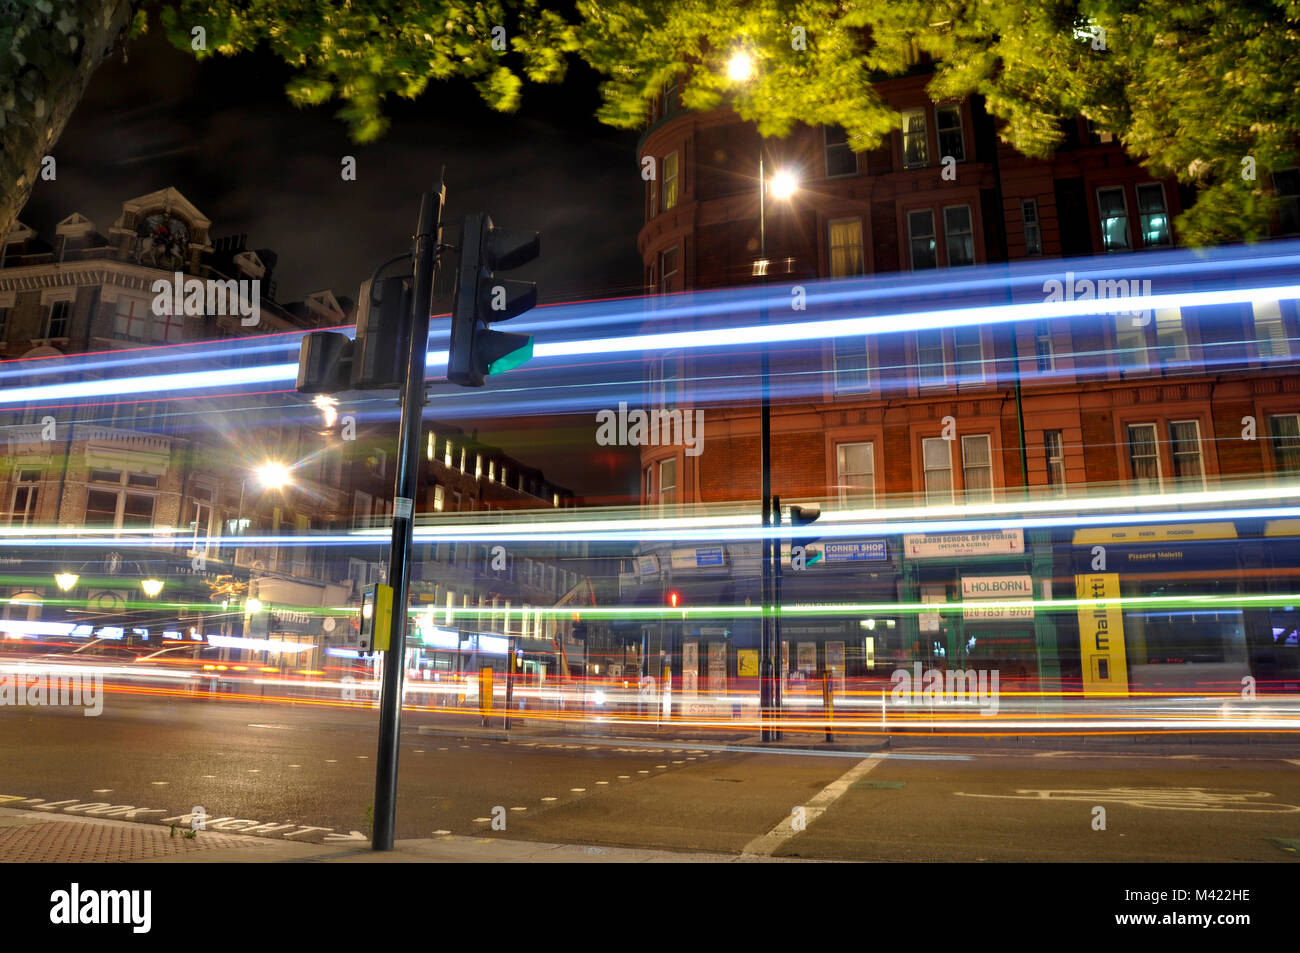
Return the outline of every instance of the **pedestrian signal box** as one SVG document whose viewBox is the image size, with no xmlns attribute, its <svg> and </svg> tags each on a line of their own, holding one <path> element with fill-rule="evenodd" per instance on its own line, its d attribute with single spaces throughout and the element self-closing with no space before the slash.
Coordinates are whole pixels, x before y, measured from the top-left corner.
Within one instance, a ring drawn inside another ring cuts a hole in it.
<svg viewBox="0 0 1300 953">
<path fill-rule="evenodd" d="M 377 583 L 365 587 L 362 598 L 360 632 L 358 649 L 362 652 L 389 651 L 393 605 L 393 587 Z"/>
</svg>

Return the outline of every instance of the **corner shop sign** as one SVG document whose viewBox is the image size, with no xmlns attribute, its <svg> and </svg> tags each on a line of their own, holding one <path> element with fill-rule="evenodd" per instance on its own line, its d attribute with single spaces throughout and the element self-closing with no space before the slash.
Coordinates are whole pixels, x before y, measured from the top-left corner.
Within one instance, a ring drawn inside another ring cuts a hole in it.
<svg viewBox="0 0 1300 953">
<path fill-rule="evenodd" d="M 907 557 L 917 559 L 955 557 L 978 555 L 1015 554 L 1024 552 L 1023 529 L 979 532 L 904 534 L 904 551 Z"/>
</svg>

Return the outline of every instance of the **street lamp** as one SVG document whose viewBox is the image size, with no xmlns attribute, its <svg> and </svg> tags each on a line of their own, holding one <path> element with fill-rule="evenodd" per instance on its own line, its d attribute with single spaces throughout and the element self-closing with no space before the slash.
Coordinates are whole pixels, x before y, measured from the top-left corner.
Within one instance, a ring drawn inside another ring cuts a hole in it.
<svg viewBox="0 0 1300 953">
<path fill-rule="evenodd" d="M 262 487 L 268 489 L 282 489 L 292 485 L 292 471 L 290 467 L 277 461 L 268 460 L 255 468 L 255 476 Z"/>
<path fill-rule="evenodd" d="M 164 586 L 164 581 L 154 578 L 141 579 L 141 587 L 147 597 L 153 598 L 159 595 Z"/>
<path fill-rule="evenodd" d="M 76 585 L 79 580 L 79 574 L 70 572 L 62 572 L 55 575 L 55 580 L 59 589 L 64 592 L 70 592 Z"/>
<path fill-rule="evenodd" d="M 736 83 L 742 83 L 748 81 L 754 75 L 755 69 L 752 55 L 746 49 L 737 49 L 728 60 L 727 67 L 727 75 L 729 80 Z"/>
</svg>

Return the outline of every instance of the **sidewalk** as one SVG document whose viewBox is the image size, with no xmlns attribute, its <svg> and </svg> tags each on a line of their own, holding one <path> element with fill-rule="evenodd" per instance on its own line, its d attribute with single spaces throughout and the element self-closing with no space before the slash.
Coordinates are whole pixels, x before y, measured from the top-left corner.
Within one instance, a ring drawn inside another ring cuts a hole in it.
<svg viewBox="0 0 1300 953">
<path fill-rule="evenodd" d="M 374 852 L 367 842 L 352 841 L 336 844 L 309 844 L 252 836 L 201 831 L 192 840 L 164 825 L 70 816 L 0 808 L 0 863 L 530 863 L 708 863 L 797 862 L 752 855 L 705 853 L 538 843 L 516 840 L 446 835 L 438 838 L 398 840 L 392 852 Z"/>
</svg>

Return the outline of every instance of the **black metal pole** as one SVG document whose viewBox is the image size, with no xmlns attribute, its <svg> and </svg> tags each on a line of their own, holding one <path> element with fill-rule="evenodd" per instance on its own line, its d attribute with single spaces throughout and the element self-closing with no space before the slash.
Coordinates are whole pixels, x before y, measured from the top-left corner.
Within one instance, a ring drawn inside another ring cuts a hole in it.
<svg viewBox="0 0 1300 953">
<path fill-rule="evenodd" d="M 773 595 L 772 654 L 774 674 L 772 694 L 773 722 L 771 732 L 772 740 L 782 740 L 781 722 L 783 707 L 781 621 L 782 591 L 781 537 L 774 542 L 772 565 Z M 770 523 L 776 527 L 782 526 L 780 496 L 772 496 Z"/>
<path fill-rule="evenodd" d="M 445 199 L 445 184 L 440 182 L 436 188 L 423 194 L 412 248 L 413 280 L 407 372 L 401 392 L 401 412 L 389 575 L 389 583 L 393 588 L 392 625 L 383 670 L 374 805 L 373 850 L 393 850 L 394 840 L 400 735 L 402 688 L 405 671 L 405 650 L 409 593 L 409 559 L 412 543 L 414 500 L 417 489 L 421 424 L 425 397 L 426 356 L 432 295 L 441 235 L 442 210 Z"/>
<path fill-rule="evenodd" d="M 765 741 L 773 740 L 770 724 L 772 701 L 772 677 L 771 636 L 772 580 L 771 576 L 772 542 L 768 534 L 770 526 L 771 479 L 770 358 L 769 346 L 765 337 L 760 350 L 761 400 L 760 463 L 763 537 L 761 549 L 762 572 L 761 585 L 760 680 L 759 690 L 760 740 Z M 759 188 L 760 248 L 762 283 L 766 283 L 768 270 L 766 238 L 764 149 L 766 140 L 761 140 L 759 159 Z M 760 312 L 760 326 L 768 326 L 770 319 L 765 297 Z"/>
</svg>

